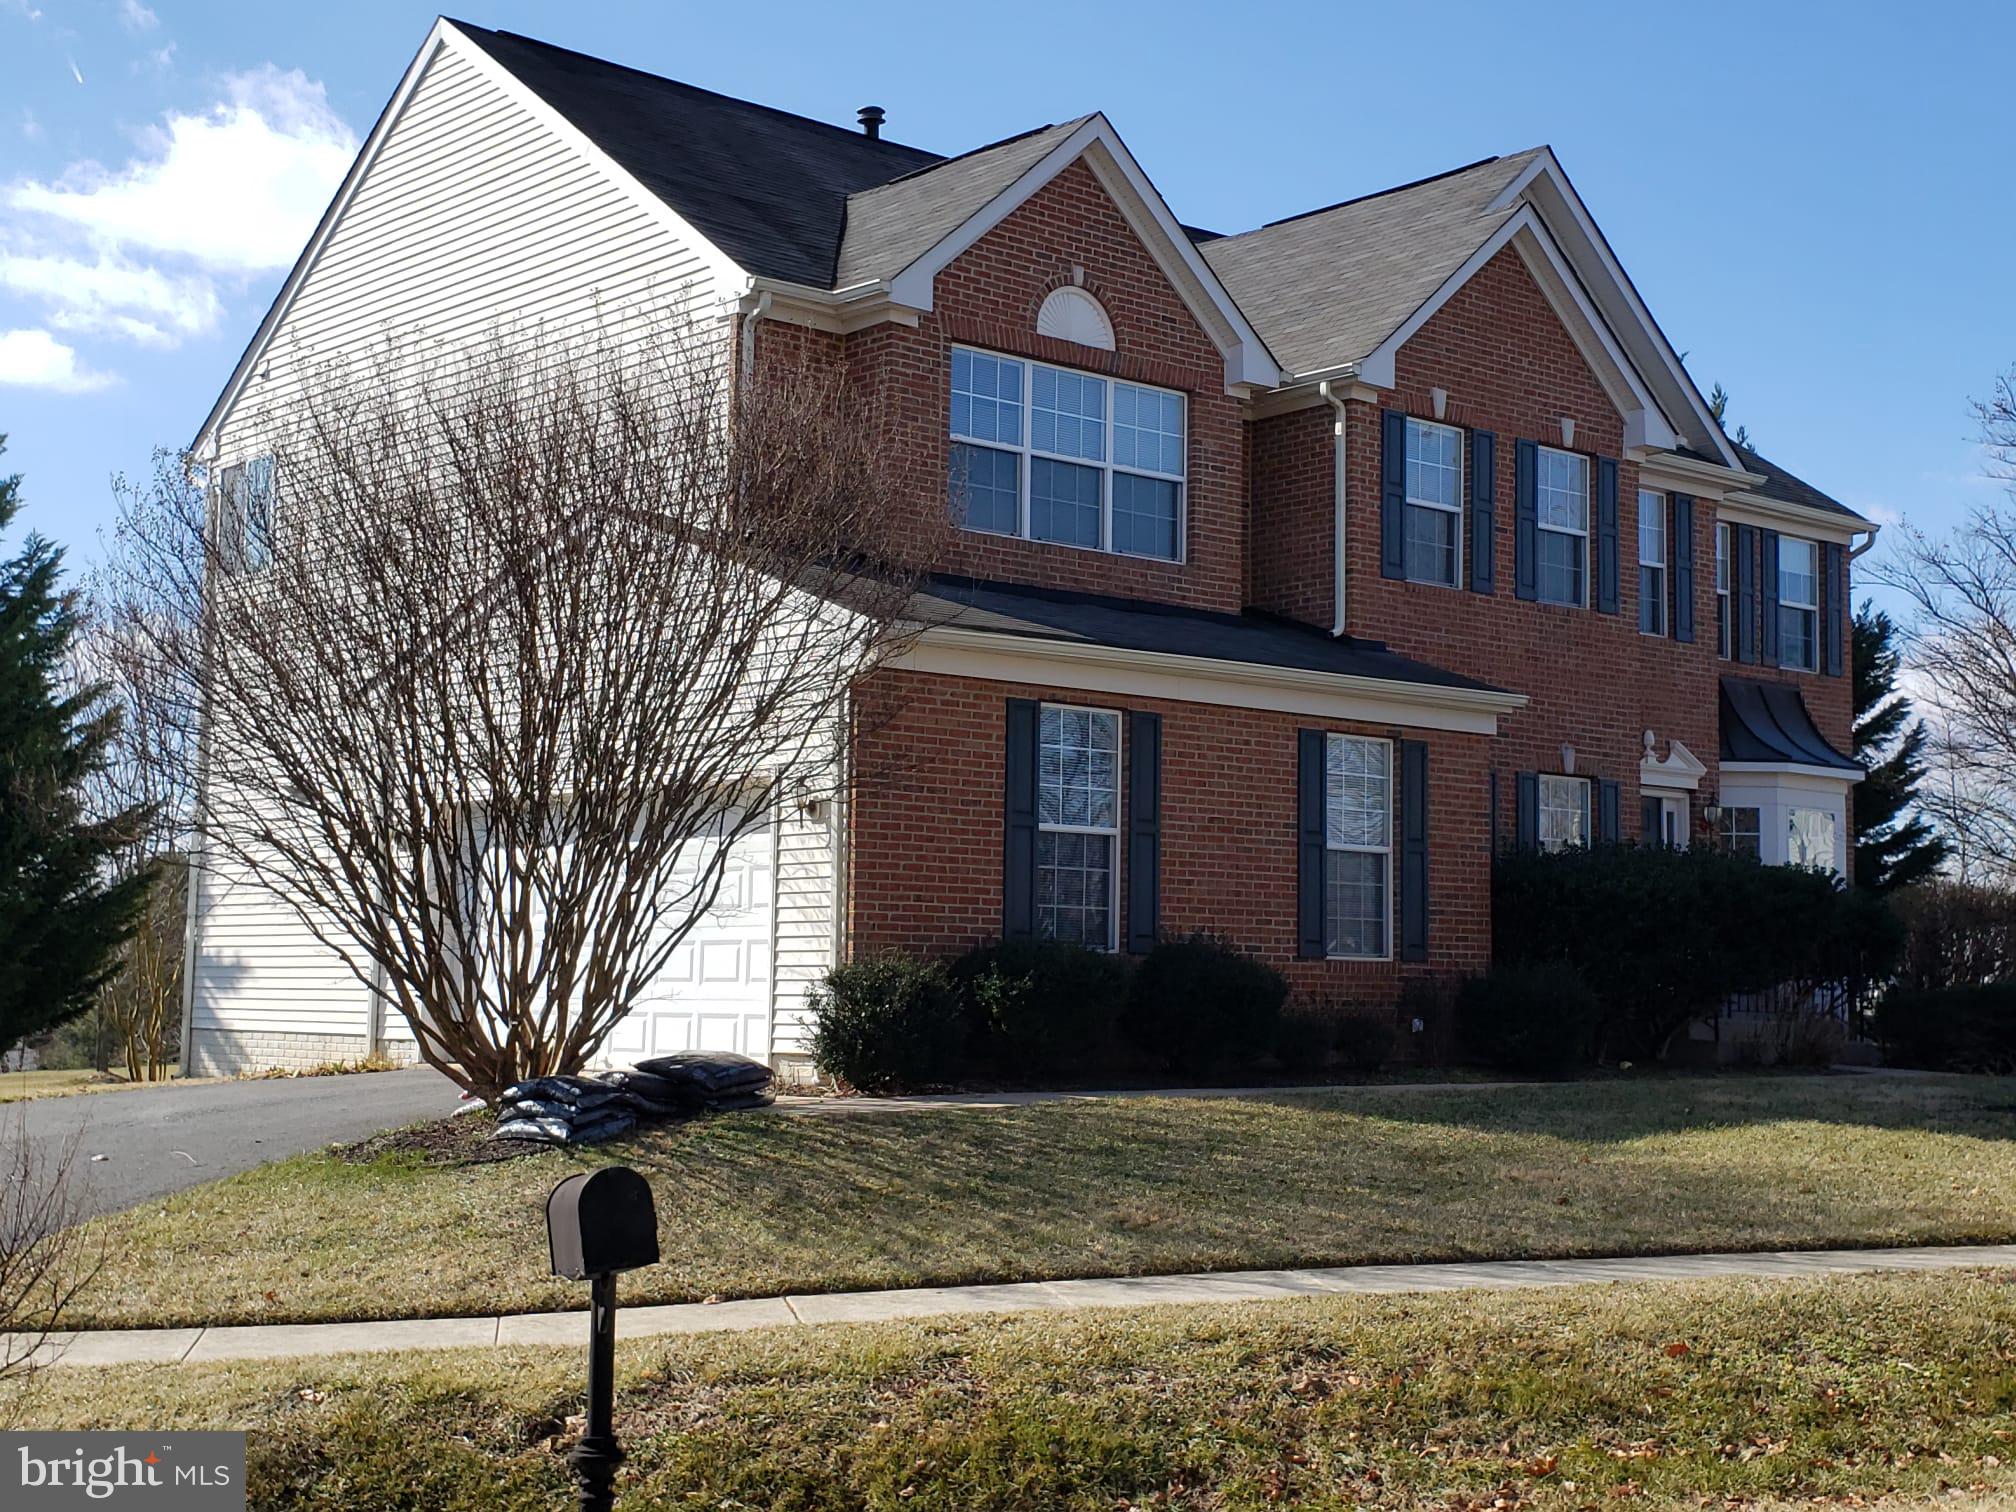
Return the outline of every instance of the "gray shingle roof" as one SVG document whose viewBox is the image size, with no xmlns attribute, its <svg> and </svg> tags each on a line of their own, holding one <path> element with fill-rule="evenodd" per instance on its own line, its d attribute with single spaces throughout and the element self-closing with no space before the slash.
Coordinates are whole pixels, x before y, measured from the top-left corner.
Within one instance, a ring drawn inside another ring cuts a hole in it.
<svg viewBox="0 0 2016 1512">
<path fill-rule="evenodd" d="M 458 28 L 738 264 L 758 275 L 824 288 L 833 288 L 849 196 L 940 161 L 939 155 L 850 129 L 742 101 L 517 35 L 455 21 Z"/>
<path fill-rule="evenodd" d="M 1749 448 L 1732 442 L 1733 447 L 1747 471 L 1764 475 L 1768 481 L 1752 490 L 1757 494 L 1784 502 L 1844 515 L 1860 519 L 1858 513 Z"/>
<path fill-rule="evenodd" d="M 1202 242 L 1199 249 L 1286 371 L 1307 374 L 1357 361 L 1372 352 L 1517 211 L 1515 207 L 1488 214 L 1486 207 L 1542 149 L 1533 149 L 1261 227 L 1255 231 Z"/>
<path fill-rule="evenodd" d="M 1492 686 L 1392 652 L 1380 641 L 1332 636 L 1317 628 L 1262 613 L 1226 614 L 1183 608 L 1161 603 L 942 576 L 928 578 L 911 601 L 910 619 L 925 626 L 953 626 L 1008 636 L 1097 645 L 1476 692 L 1499 692 Z"/>
<path fill-rule="evenodd" d="M 846 201 L 846 223 L 839 256 L 836 288 L 893 276 L 957 228 L 1007 188 L 1087 120 L 1086 116 L 1060 124 L 1047 126 L 926 166 L 889 183 L 852 193 Z"/>
</svg>

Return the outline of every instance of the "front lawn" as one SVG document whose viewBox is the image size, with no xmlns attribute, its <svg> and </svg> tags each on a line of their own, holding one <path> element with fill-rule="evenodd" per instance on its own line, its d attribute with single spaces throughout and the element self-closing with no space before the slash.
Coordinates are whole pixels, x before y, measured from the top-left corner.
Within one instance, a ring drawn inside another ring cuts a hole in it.
<svg viewBox="0 0 2016 1512">
<path fill-rule="evenodd" d="M 2016 1487 L 2016 1274 L 1977 1272 L 1400 1297 L 1325 1297 L 1237 1306 L 1020 1316 L 619 1342 L 618 1429 L 629 1457 L 618 1490 L 625 1507 L 978 1509 L 1345 1508 L 1709 1507 L 2003 1493 Z M 0 1403 L 0 1423 L 41 1428 L 250 1429 L 250 1498 L 254 1506 L 548 1508 L 567 1500 L 568 1418 L 582 1410 L 580 1351 L 524 1350 L 48 1372 Z"/>
<path fill-rule="evenodd" d="M 626 1161 L 653 1179 L 664 1263 L 625 1279 L 629 1300 L 658 1301 L 1006 1280 L 1381 1261 L 2008 1240 L 2016 1237 L 2016 1089 L 2007 1080 L 1757 1076 L 1565 1084 L 1538 1089 L 1346 1092 L 1250 1099 L 1132 1099 L 1039 1105 L 999 1111 L 858 1112 L 840 1116 L 737 1115 L 653 1130 L 589 1154 L 554 1152 L 492 1164 L 448 1167 L 402 1153 L 359 1163 L 323 1153 L 275 1163 L 113 1219 L 113 1256 L 73 1320 L 94 1327 L 482 1314 L 581 1306 L 581 1290 L 548 1277 L 542 1200 L 558 1178 L 585 1165 Z"/>
</svg>

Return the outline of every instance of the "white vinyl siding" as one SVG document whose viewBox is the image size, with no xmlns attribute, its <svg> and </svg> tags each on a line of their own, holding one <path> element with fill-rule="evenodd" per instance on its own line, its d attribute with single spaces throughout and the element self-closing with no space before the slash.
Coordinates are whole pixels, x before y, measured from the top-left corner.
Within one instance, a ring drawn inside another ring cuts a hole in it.
<svg viewBox="0 0 2016 1512">
<path fill-rule="evenodd" d="M 371 373 L 391 344 L 417 378 L 422 363 L 480 350 L 501 335 L 534 333 L 553 348 L 686 314 L 717 322 L 712 251 L 683 241 L 664 222 L 449 42 L 427 65 L 294 296 L 255 373 L 218 423 L 218 458 L 226 468 L 266 454 L 273 425 L 296 403 L 318 364 L 337 362 Z M 365 1036 L 367 990 L 280 902 L 248 879 L 210 875 L 198 884 L 192 1014 L 198 1030 Z M 384 1029 L 388 1041 L 408 1037 L 396 1014 Z M 276 524 L 284 545 L 289 529 L 282 499 Z M 718 320 L 724 358 L 729 350 L 729 325 Z"/>
<path fill-rule="evenodd" d="M 1404 533 L 1405 573 L 1410 581 L 1454 587 L 1460 583 L 1463 485 L 1463 433 L 1455 427 L 1409 418 L 1406 422 Z"/>
</svg>

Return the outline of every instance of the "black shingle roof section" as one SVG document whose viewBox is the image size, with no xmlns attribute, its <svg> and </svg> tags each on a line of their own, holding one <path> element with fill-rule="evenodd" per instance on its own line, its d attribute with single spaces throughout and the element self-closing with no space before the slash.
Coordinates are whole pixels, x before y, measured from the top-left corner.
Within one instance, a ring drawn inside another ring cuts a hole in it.
<svg viewBox="0 0 2016 1512">
<path fill-rule="evenodd" d="M 938 162 L 941 155 L 693 87 L 521 36 L 457 21 L 453 24 L 740 265 L 758 275 L 825 288 L 833 287 L 848 196 Z"/>
<path fill-rule="evenodd" d="M 1781 501 L 1859 518 L 1855 511 L 1747 447 L 1731 442 L 1739 458 L 1748 471 L 1764 475 L 1768 481 L 1754 490 L 1757 494 Z"/>
<path fill-rule="evenodd" d="M 910 618 L 927 626 L 949 626 L 1013 637 L 1078 643 L 1466 691 L 1496 693 L 1504 690 L 1392 652 L 1378 641 L 1334 637 L 1315 627 L 1253 611 L 1237 615 L 1182 608 L 1160 603 L 936 575 L 926 580 L 912 601 Z"/>
<path fill-rule="evenodd" d="M 1814 723 L 1799 690 L 1792 684 L 1726 676 L 1720 679 L 1719 745 L 1722 761 L 1784 763 L 1831 768 L 1851 773 L 1862 773 L 1861 765 L 1832 747 Z"/>
</svg>

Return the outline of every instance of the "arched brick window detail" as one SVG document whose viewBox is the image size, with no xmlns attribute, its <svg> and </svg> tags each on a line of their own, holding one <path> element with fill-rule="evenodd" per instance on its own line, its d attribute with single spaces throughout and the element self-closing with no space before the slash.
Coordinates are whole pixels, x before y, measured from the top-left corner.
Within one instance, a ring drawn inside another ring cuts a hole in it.
<svg viewBox="0 0 2016 1512">
<path fill-rule="evenodd" d="M 1081 288 L 1068 285 L 1050 292 L 1039 309 L 1036 328 L 1039 335 L 1063 339 L 1085 346 L 1109 351 L 1116 349 L 1111 321 L 1097 299 Z"/>
</svg>

